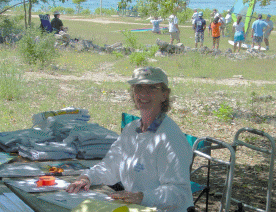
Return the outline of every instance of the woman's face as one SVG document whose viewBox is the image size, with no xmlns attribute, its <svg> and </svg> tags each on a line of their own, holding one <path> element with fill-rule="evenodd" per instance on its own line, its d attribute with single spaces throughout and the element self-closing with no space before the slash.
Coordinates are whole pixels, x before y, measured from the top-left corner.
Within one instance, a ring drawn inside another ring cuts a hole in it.
<svg viewBox="0 0 276 212">
<path fill-rule="evenodd" d="M 161 110 L 161 104 L 167 99 L 168 93 L 167 91 L 163 92 L 162 89 L 162 85 L 163 84 L 160 83 L 156 84 L 138 84 L 133 86 L 134 100 L 135 104 L 139 110 L 150 110 L 159 113 Z"/>
</svg>

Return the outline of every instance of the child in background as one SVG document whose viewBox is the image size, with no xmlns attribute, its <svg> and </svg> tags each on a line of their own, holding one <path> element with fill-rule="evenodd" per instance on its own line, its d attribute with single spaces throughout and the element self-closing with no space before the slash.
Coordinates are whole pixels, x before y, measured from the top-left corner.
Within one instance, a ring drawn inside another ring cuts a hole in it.
<svg viewBox="0 0 276 212">
<path fill-rule="evenodd" d="M 215 49 L 215 45 L 217 50 L 219 49 L 220 33 L 220 27 L 222 24 L 220 21 L 219 23 L 220 17 L 216 17 L 212 23 L 211 24 L 212 33 L 213 41 L 213 49 Z"/>
<path fill-rule="evenodd" d="M 160 28 L 159 25 L 161 21 L 162 23 L 163 19 L 158 19 L 158 17 L 156 16 L 154 16 L 154 19 L 150 21 L 153 25 L 152 33 L 153 32 L 154 33 L 161 34 Z"/>
<path fill-rule="evenodd" d="M 245 38 L 244 37 L 244 24 L 242 21 L 241 23 L 242 17 L 241 15 L 238 15 L 237 20 L 238 21 L 233 24 L 233 33 L 235 30 L 234 39 L 234 53 L 236 50 L 237 45 L 239 42 L 238 52 L 240 51 L 241 45 Z"/>
</svg>

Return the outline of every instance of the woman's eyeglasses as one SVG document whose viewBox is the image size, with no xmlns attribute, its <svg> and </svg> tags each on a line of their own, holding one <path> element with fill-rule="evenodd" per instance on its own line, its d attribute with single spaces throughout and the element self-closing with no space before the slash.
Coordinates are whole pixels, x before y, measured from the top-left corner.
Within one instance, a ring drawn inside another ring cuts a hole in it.
<svg viewBox="0 0 276 212">
<path fill-rule="evenodd" d="M 158 85 L 144 85 L 138 84 L 134 86 L 134 91 L 137 92 L 142 92 L 144 89 L 149 92 L 155 92 L 162 88 L 162 86 Z"/>
</svg>

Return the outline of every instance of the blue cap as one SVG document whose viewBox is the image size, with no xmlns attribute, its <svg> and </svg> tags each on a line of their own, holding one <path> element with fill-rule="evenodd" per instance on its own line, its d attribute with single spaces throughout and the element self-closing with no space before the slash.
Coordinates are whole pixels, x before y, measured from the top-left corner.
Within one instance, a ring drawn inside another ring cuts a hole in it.
<svg viewBox="0 0 276 212">
<path fill-rule="evenodd" d="M 262 14 L 259 14 L 258 17 L 260 20 L 262 18 Z"/>
<path fill-rule="evenodd" d="M 199 12 L 198 15 L 198 16 L 202 17 L 203 16 L 203 12 Z"/>
<path fill-rule="evenodd" d="M 268 13 L 267 17 L 271 17 L 270 13 L 269 15 Z"/>
</svg>

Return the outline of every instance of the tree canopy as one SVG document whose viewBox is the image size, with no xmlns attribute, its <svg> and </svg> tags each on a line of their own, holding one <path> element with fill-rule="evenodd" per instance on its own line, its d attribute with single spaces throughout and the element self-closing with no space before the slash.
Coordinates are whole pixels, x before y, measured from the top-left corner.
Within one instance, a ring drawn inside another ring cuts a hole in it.
<svg viewBox="0 0 276 212">
<path fill-rule="evenodd" d="M 87 1 L 88 0 L 72 0 L 73 3 L 77 5 L 77 13 L 80 13 L 81 8 L 80 4 Z"/>
</svg>

